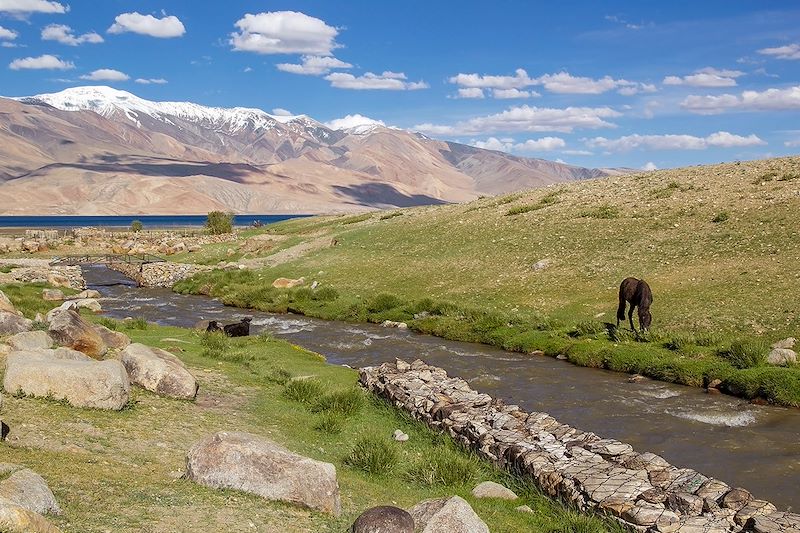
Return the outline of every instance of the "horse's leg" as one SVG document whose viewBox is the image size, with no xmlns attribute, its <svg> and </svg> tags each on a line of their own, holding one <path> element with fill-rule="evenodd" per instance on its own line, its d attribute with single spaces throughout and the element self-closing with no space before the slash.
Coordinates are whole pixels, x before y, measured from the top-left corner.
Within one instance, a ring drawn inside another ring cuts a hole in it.
<svg viewBox="0 0 800 533">
<path fill-rule="evenodd" d="M 621 320 L 624 321 L 625 317 L 625 313 L 626 301 L 624 297 L 619 297 L 619 304 L 617 312 L 617 328 L 618 328 Z"/>
<path fill-rule="evenodd" d="M 630 308 L 628 313 L 628 317 L 632 331 L 636 331 L 633 320 L 634 307 L 633 303 Z"/>
</svg>

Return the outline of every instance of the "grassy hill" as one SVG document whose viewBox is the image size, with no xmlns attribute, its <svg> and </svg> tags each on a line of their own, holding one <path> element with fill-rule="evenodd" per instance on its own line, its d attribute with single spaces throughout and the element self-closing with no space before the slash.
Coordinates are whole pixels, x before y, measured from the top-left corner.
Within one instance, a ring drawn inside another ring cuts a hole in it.
<svg viewBox="0 0 800 533">
<path fill-rule="evenodd" d="M 629 371 L 642 371 L 660 379 L 698 385 L 712 377 L 728 380 L 732 369 L 757 367 L 771 378 L 776 370 L 798 390 L 785 399 L 748 381 L 749 390 L 729 390 L 747 396 L 762 396 L 781 403 L 800 404 L 800 369 L 760 369 L 770 342 L 800 333 L 800 157 L 649 172 L 554 186 L 504 197 L 485 198 L 466 204 L 418 208 L 354 216 L 321 217 L 283 222 L 265 230 L 276 242 L 268 251 L 246 253 L 250 242 L 245 240 L 231 258 L 264 269 L 211 274 L 177 286 L 179 291 L 212 293 L 230 303 L 270 310 L 293 310 L 324 317 L 361 320 L 404 319 L 415 328 L 448 337 L 481 341 L 523 351 L 565 352 L 577 363 Z M 602 322 L 614 322 L 619 282 L 628 275 L 646 279 L 654 292 L 652 336 L 635 342 L 625 330 L 607 332 Z M 278 276 L 315 280 L 336 290 L 336 297 L 323 298 L 306 289 L 290 292 L 273 290 L 269 284 Z M 653 362 L 620 364 L 614 357 L 622 349 L 658 359 L 662 368 L 654 369 Z M 580 355 L 583 337 L 597 339 L 605 352 Z M 192 260 L 218 259 L 201 253 Z"/>
</svg>

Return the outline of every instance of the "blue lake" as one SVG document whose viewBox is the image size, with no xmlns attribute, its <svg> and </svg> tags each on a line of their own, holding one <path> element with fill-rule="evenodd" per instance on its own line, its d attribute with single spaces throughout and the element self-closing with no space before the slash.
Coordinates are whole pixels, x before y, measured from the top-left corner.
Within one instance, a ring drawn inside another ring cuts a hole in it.
<svg viewBox="0 0 800 533">
<path fill-rule="evenodd" d="M 145 229 L 152 229 L 174 227 L 184 227 L 203 226 L 206 220 L 206 215 L 173 215 L 105 216 L 0 216 L 0 228 L 71 228 L 92 226 L 93 227 L 129 227 L 134 220 L 141 221 Z M 249 226 L 258 221 L 264 224 L 279 222 L 287 219 L 304 217 L 310 215 L 258 215 L 247 214 L 243 215 L 235 215 L 234 222 L 235 226 Z"/>
</svg>

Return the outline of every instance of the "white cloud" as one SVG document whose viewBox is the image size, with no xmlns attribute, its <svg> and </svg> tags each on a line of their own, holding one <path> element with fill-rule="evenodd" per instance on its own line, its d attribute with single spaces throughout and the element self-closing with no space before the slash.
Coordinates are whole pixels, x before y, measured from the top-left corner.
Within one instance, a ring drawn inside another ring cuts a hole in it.
<svg viewBox="0 0 800 533">
<path fill-rule="evenodd" d="M 7 41 L 2 41 L 4 42 L 0 43 L 0 47 L 5 48 L 16 48 L 25 45 L 19 45 L 19 44 Z"/>
<path fill-rule="evenodd" d="M 586 150 L 575 150 L 569 149 L 571 150 L 562 150 L 562 153 L 568 155 L 589 156 L 594 155 L 594 153 L 590 151 Z"/>
<path fill-rule="evenodd" d="M 166 79 L 162 78 L 138 78 L 134 81 L 139 84 L 167 84 L 168 82 Z"/>
<path fill-rule="evenodd" d="M 473 140 L 470 144 L 475 147 L 484 149 L 508 152 L 541 152 L 558 150 L 566 147 L 566 142 L 562 139 L 558 137 L 546 137 L 538 139 L 531 139 L 517 143 L 511 138 L 503 138 L 489 137 L 485 141 L 477 140 Z"/>
<path fill-rule="evenodd" d="M 331 82 L 332 87 L 344 89 L 365 90 L 412 90 L 425 89 L 429 87 L 427 83 L 423 81 L 415 82 L 408 82 L 404 73 L 398 73 L 386 71 L 381 74 L 376 74 L 369 72 L 357 77 L 348 73 L 335 72 L 327 75 L 324 79 Z"/>
<path fill-rule="evenodd" d="M 67 45 L 74 46 L 85 43 L 95 44 L 104 42 L 104 38 L 95 32 L 89 32 L 79 36 L 75 35 L 71 27 L 67 25 L 57 24 L 51 24 L 42 29 L 41 36 L 42 40 L 53 40 Z"/>
<path fill-rule="evenodd" d="M 793 43 L 788 45 L 770 48 L 766 48 L 758 50 L 759 54 L 772 56 L 779 59 L 796 60 L 800 60 L 800 44 Z"/>
<path fill-rule="evenodd" d="M 741 71 L 725 69 L 718 69 L 711 67 L 706 67 L 696 71 L 693 74 L 681 77 L 679 76 L 669 76 L 665 77 L 662 83 L 665 85 L 685 85 L 697 87 L 729 87 L 737 85 L 736 79 L 745 73 Z"/>
<path fill-rule="evenodd" d="M 654 85 L 620 79 L 614 79 L 609 76 L 598 79 L 573 76 L 565 71 L 554 74 L 545 74 L 536 78 L 531 78 L 525 70 L 520 68 L 516 70 L 513 76 L 480 75 L 476 73 L 467 74 L 461 73 L 449 78 L 449 82 L 467 88 L 493 89 L 495 93 L 495 98 L 525 98 L 539 95 L 534 92 L 520 91 L 526 87 L 542 85 L 550 92 L 566 94 L 599 94 L 612 90 L 617 90 L 624 95 L 630 95 L 642 92 L 653 92 L 657 90 Z"/>
<path fill-rule="evenodd" d="M 516 88 L 502 89 L 496 89 L 492 89 L 492 96 L 496 99 L 523 99 L 540 96 L 540 94 L 535 91 L 521 90 Z"/>
<path fill-rule="evenodd" d="M 272 115 L 279 116 L 293 116 L 293 113 L 283 108 L 274 108 L 271 113 Z"/>
<path fill-rule="evenodd" d="M 463 87 L 458 89 L 456 98 L 465 99 L 481 99 L 486 98 L 484 94 L 483 89 L 475 87 L 469 87 L 463 88 Z"/>
<path fill-rule="evenodd" d="M 640 168 L 643 170 L 648 171 L 653 171 L 658 170 L 658 168 L 656 164 L 652 162 L 648 162 Z"/>
<path fill-rule="evenodd" d="M 9 64 L 9 68 L 13 70 L 21 70 L 25 69 L 32 70 L 38 69 L 61 70 L 68 70 L 76 67 L 72 62 L 60 60 L 57 56 L 46 54 L 36 57 L 27 57 L 14 60 Z"/>
<path fill-rule="evenodd" d="M 648 26 L 652 26 L 654 24 L 652 22 L 648 24 L 643 22 L 638 23 L 632 23 L 626 20 L 622 17 L 617 15 L 607 15 L 603 18 L 608 21 L 617 23 L 629 29 L 638 30 L 642 29 Z"/>
<path fill-rule="evenodd" d="M 0 39 L 13 40 L 17 38 L 19 34 L 15 31 L 0 26 Z"/>
<path fill-rule="evenodd" d="M 600 94 L 614 89 L 619 86 L 619 82 L 625 80 L 614 80 L 609 75 L 597 80 L 586 77 L 577 77 L 570 75 L 567 71 L 554 74 L 546 74 L 536 79 L 537 84 L 541 84 L 549 91 L 562 94 Z"/>
<path fill-rule="evenodd" d="M 740 96 L 729 94 L 717 96 L 704 96 L 690 95 L 680 103 L 682 107 L 694 113 L 707 115 L 722 113 L 726 111 L 772 111 L 800 109 L 800 85 L 782 89 L 771 88 L 763 91 L 743 91 Z"/>
<path fill-rule="evenodd" d="M 303 55 L 300 64 L 282 63 L 277 65 L 278 70 L 295 74 L 306 75 L 320 75 L 327 74 L 334 69 L 349 69 L 353 65 L 332 57 L 315 56 Z"/>
<path fill-rule="evenodd" d="M 94 81 L 126 81 L 130 79 L 128 75 L 120 71 L 113 69 L 98 69 L 87 75 L 80 76 L 80 79 Z"/>
<path fill-rule="evenodd" d="M 334 41 L 339 32 L 337 28 L 328 25 L 322 20 L 300 12 L 288 11 L 247 14 L 235 23 L 240 32 L 233 32 L 229 41 L 234 50 L 252 52 L 263 54 L 290 54 L 294 53 L 326 56 L 331 55 L 333 49 L 341 47 Z"/>
<path fill-rule="evenodd" d="M 58 14 L 62 14 L 69 11 L 69 6 L 65 6 L 58 2 L 45 0 L 0 0 L 0 12 L 6 12 L 16 14 L 41 13 Z"/>
<path fill-rule="evenodd" d="M 165 16 L 159 19 L 151 15 L 143 15 L 137 12 L 119 14 L 115 19 L 115 23 L 108 29 L 108 33 L 119 34 L 129 32 L 160 38 L 168 38 L 179 37 L 185 34 L 186 30 L 182 22 L 175 16 Z"/>
<path fill-rule="evenodd" d="M 516 88 L 518 89 L 533 85 L 533 80 L 530 78 L 525 70 L 520 68 L 516 70 L 514 76 L 506 76 L 480 75 L 475 73 L 469 74 L 460 73 L 453 77 L 449 78 L 449 82 L 463 87 L 474 88 L 486 88 L 507 89 Z"/>
<path fill-rule="evenodd" d="M 245 67 L 243 71 L 244 73 L 248 73 L 253 71 L 253 68 L 248 66 L 249 67 Z"/>
<path fill-rule="evenodd" d="M 340 130 L 353 128 L 361 126 L 385 126 L 384 122 L 380 120 L 376 120 L 359 114 L 353 114 L 326 122 L 325 125 L 330 128 L 336 130 Z"/>
<path fill-rule="evenodd" d="M 800 147 L 800 139 L 796 140 L 793 140 L 784 142 L 784 145 L 788 147 Z"/>
<path fill-rule="evenodd" d="M 500 132 L 538 132 L 553 131 L 569 133 L 576 129 L 585 129 L 610 128 L 616 126 L 605 119 L 618 117 L 622 114 L 608 107 L 591 108 L 587 107 L 541 108 L 524 105 L 510 108 L 500 113 L 473 118 L 450 125 L 436 125 L 428 123 L 413 126 L 415 130 L 436 135 L 476 135 Z"/>
<path fill-rule="evenodd" d="M 664 150 L 703 150 L 712 147 L 728 148 L 733 147 L 744 147 L 765 145 L 766 143 L 754 134 L 745 137 L 721 131 L 703 138 L 690 135 L 643 135 L 635 134 L 621 137 L 617 139 L 610 139 L 599 137 L 585 140 L 586 145 L 591 148 L 597 148 L 611 152 L 623 152 L 635 149 Z"/>
</svg>

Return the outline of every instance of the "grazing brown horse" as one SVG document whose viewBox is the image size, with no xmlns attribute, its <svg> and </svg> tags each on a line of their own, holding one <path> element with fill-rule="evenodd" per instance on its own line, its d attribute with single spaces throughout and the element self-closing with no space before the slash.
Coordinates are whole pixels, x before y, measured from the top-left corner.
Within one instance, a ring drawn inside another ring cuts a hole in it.
<svg viewBox="0 0 800 533">
<path fill-rule="evenodd" d="M 653 299 L 651 290 L 649 286 L 644 280 L 640 280 L 632 277 L 628 277 L 622 281 L 619 290 L 619 306 L 617 312 L 617 328 L 621 320 L 624 321 L 626 304 L 630 302 L 630 308 L 628 313 L 628 317 L 632 330 L 636 331 L 632 317 L 634 308 L 638 307 L 638 314 L 640 326 L 643 331 L 647 331 L 650 327 L 652 318 L 649 309 Z"/>
</svg>

